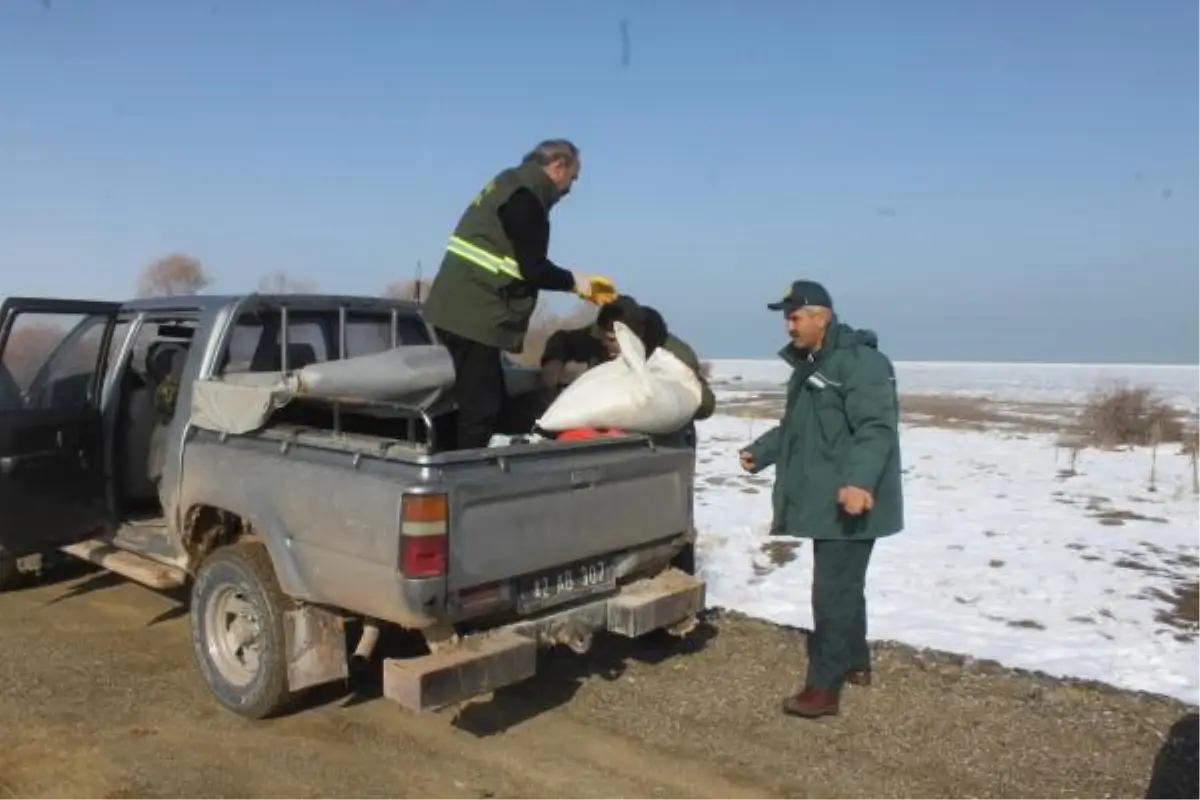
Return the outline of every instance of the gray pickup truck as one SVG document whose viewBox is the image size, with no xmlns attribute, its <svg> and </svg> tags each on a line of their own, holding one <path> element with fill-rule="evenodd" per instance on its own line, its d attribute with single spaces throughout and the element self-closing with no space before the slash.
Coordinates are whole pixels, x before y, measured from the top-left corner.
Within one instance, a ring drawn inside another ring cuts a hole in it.
<svg viewBox="0 0 1200 800">
<path fill-rule="evenodd" d="M 599 630 L 634 638 L 658 629 L 687 636 L 705 602 L 705 585 L 693 575 L 693 452 L 684 444 L 634 435 L 575 441 L 543 440 L 463 451 L 440 446 L 454 428 L 450 393 L 428 385 L 401 398 L 340 380 L 353 372 L 377 382 L 387 358 L 444 354 L 416 304 L 371 297 L 254 294 L 241 296 L 179 296 L 125 302 L 11 298 L 0 305 L 0 589 L 47 556 L 65 552 L 156 589 L 190 587 L 190 630 L 200 674 L 221 705 L 251 719 L 280 713 L 314 686 L 348 679 L 352 662 L 370 664 L 381 629 L 391 625 L 422 632 L 425 654 L 382 659 L 384 694 L 415 712 L 456 703 L 533 676 L 539 647 L 562 644 L 583 653 Z M 512 406 L 537 385 L 536 371 L 511 366 L 506 373 Z"/>
</svg>

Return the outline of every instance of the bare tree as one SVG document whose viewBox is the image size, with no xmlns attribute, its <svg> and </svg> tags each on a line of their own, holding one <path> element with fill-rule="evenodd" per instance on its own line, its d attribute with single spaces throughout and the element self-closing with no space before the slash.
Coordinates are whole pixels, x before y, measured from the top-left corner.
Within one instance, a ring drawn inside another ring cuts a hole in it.
<svg viewBox="0 0 1200 800">
<path fill-rule="evenodd" d="M 145 267 L 139 277 L 137 285 L 137 297 L 147 297 L 195 294 L 212 283 L 198 258 L 180 253 L 172 253 L 158 259 Z"/>
<path fill-rule="evenodd" d="M 258 291 L 270 294 L 297 294 L 310 293 L 316 291 L 316 284 L 311 281 L 296 278 L 281 270 L 277 270 L 260 278 L 257 285 Z"/>
<path fill-rule="evenodd" d="M 383 296 L 394 299 L 409 300 L 424 300 L 428 295 L 431 283 L 428 279 L 409 279 L 388 283 L 383 292 Z"/>
</svg>

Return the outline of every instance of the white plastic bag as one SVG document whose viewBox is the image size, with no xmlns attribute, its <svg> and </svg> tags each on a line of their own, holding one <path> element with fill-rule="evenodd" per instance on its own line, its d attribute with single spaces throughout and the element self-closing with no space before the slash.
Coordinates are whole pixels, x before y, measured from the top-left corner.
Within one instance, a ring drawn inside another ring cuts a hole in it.
<svg viewBox="0 0 1200 800">
<path fill-rule="evenodd" d="M 620 350 L 619 357 L 588 370 L 564 389 L 536 424 L 544 430 L 556 432 L 576 428 L 619 428 L 630 432 L 664 434 L 679 430 L 692 420 L 702 401 L 702 388 L 693 371 L 673 355 L 660 346 L 647 361 L 642 341 L 622 322 L 615 322 L 614 330 Z"/>
</svg>

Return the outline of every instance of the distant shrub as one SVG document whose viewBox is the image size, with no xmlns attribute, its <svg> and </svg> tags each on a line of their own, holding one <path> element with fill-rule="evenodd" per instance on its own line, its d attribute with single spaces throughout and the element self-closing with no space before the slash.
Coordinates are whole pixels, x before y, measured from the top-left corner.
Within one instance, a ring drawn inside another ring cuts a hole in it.
<svg viewBox="0 0 1200 800">
<path fill-rule="evenodd" d="M 1149 387 L 1119 384 L 1095 390 L 1086 401 L 1080 419 L 1081 428 L 1090 444 L 1101 447 L 1154 444 L 1161 442 L 1179 442 L 1183 440 L 1185 426 L 1182 412 L 1161 399 Z"/>
<path fill-rule="evenodd" d="M 700 361 L 700 374 L 706 379 L 710 379 L 712 376 L 712 365 L 711 361 Z"/>
<path fill-rule="evenodd" d="M 198 258 L 180 253 L 172 253 L 158 259 L 145 267 L 139 277 L 136 290 L 137 296 L 142 298 L 162 296 L 187 295 L 197 294 L 211 284 L 212 280 Z"/>
</svg>

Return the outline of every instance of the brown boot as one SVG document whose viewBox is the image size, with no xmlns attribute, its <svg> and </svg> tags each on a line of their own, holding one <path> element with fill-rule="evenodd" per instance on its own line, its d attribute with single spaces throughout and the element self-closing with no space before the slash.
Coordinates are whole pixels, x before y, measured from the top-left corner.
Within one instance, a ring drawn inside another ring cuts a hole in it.
<svg viewBox="0 0 1200 800">
<path fill-rule="evenodd" d="M 844 676 L 844 681 L 849 684 L 862 687 L 867 687 L 871 685 L 871 674 L 870 670 L 858 669 L 851 669 L 846 672 Z"/>
<path fill-rule="evenodd" d="M 837 715 L 839 697 L 837 691 L 829 691 L 811 688 L 806 689 L 784 700 L 782 706 L 783 713 L 787 715 L 810 718 Z"/>
</svg>

